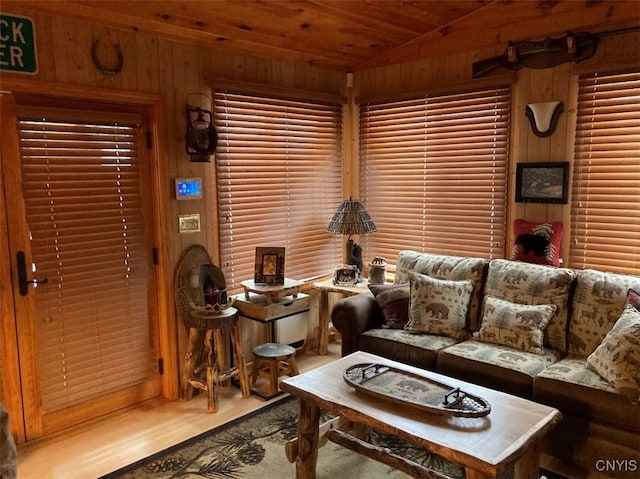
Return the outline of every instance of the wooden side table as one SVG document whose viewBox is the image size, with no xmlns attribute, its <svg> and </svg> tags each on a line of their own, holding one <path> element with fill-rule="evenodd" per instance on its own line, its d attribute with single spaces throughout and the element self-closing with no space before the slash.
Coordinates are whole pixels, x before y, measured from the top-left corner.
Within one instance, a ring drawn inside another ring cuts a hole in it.
<svg viewBox="0 0 640 479">
<path fill-rule="evenodd" d="M 192 311 L 191 315 L 193 320 L 189 332 L 189 343 L 182 375 L 182 399 L 188 399 L 191 386 L 206 391 L 208 395 L 208 412 L 217 412 L 218 408 L 217 393 L 217 388 L 219 384 L 234 377 L 239 380 L 243 399 L 251 395 L 246 369 L 246 365 L 240 341 L 238 329 L 238 309 L 230 307 L 217 314 L 211 314 Z M 222 329 L 226 329 L 230 332 L 232 353 L 235 357 L 236 366 L 227 368 L 222 351 Z M 205 364 L 198 366 L 194 363 L 198 356 L 193 353 L 198 351 L 198 342 L 204 332 L 204 342 Z M 202 367 L 206 367 L 206 381 L 202 381 L 199 377 L 194 376 L 194 371 Z"/>
<path fill-rule="evenodd" d="M 300 287 L 304 284 L 303 282 L 287 278 L 285 278 L 283 285 L 272 285 L 256 283 L 252 280 L 246 280 L 241 282 L 242 287 L 243 286 L 246 299 L 249 299 L 249 293 L 253 292 L 259 294 L 264 295 L 268 305 L 280 298 L 288 296 L 292 296 L 296 298 L 299 292 Z"/>
<path fill-rule="evenodd" d="M 355 285 L 337 285 L 333 283 L 333 278 L 312 283 L 312 288 L 320 292 L 319 301 L 319 321 L 317 339 L 318 350 L 317 348 L 318 355 L 326 355 L 328 346 L 329 338 L 330 312 L 328 304 L 328 297 L 331 292 L 339 293 L 345 296 L 351 296 L 361 294 L 371 294 L 366 280 Z"/>
</svg>

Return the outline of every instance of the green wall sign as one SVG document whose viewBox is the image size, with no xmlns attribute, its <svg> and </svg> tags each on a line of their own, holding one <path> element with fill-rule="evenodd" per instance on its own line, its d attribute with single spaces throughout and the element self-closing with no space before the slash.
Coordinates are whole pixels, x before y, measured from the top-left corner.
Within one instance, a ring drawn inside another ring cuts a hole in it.
<svg viewBox="0 0 640 479">
<path fill-rule="evenodd" d="M 12 16 L 0 14 L 0 70 L 4 70 L 32 74 L 37 73 L 37 60 L 34 25 L 32 20 L 26 17 Z"/>
</svg>

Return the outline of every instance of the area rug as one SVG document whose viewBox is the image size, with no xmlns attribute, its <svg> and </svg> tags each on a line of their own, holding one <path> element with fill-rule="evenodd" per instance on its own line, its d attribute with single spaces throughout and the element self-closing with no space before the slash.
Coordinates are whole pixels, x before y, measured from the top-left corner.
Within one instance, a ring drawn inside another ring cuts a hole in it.
<svg viewBox="0 0 640 479">
<path fill-rule="evenodd" d="M 297 404 L 290 396 L 231 422 L 206 432 L 158 453 L 104 476 L 99 479 L 250 479 L 295 479 L 295 465 L 288 462 L 285 453 L 285 444 L 296 436 Z M 318 450 L 317 479 L 405 479 L 409 476 L 381 463 L 329 442 Z M 373 432 L 373 444 L 385 447 L 397 454 L 456 479 L 465 478 L 463 469 L 420 447 L 389 435 Z M 555 479 L 559 477 L 540 471 L 549 479 Z M 331 419 L 330 415 L 323 412 L 323 419 Z M 512 477 L 508 472 L 505 477 Z"/>
</svg>

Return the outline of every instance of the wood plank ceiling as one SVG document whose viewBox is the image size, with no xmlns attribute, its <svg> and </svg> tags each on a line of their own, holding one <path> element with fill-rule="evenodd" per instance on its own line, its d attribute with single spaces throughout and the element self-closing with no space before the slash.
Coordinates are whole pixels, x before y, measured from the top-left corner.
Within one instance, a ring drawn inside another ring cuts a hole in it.
<svg viewBox="0 0 640 479">
<path fill-rule="evenodd" d="M 564 35 L 568 30 L 597 33 L 640 25 L 640 2 L 636 0 L 414 0 L 180 0 L 166 1 L 144 0 L 87 0 L 61 1 L 39 0 L 3 0 L 4 9 L 15 12 L 55 14 L 65 17 L 83 19 L 105 25 L 157 34 L 164 37 L 271 58 L 298 61 L 339 70 L 352 71 L 490 46 L 505 47 L 509 41 L 535 40 Z"/>
</svg>

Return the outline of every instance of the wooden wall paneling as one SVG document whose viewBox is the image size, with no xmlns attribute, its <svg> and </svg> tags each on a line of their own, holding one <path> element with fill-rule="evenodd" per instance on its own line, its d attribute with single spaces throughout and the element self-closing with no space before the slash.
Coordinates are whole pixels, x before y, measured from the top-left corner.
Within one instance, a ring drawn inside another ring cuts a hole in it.
<svg viewBox="0 0 640 479">
<path fill-rule="evenodd" d="M 121 88 L 126 90 L 143 91 L 148 90 L 138 84 L 138 72 L 137 65 L 138 59 L 144 59 L 145 53 L 138 53 L 136 37 L 142 35 L 138 35 L 134 32 L 124 30 L 116 32 L 116 41 L 120 46 L 123 56 L 123 71 L 116 76 L 121 76 Z"/>
<path fill-rule="evenodd" d="M 174 68 L 172 47 L 174 42 L 162 39 L 158 39 L 158 71 L 159 83 L 161 94 L 164 99 L 166 116 L 166 128 L 167 156 L 165 160 L 168 167 L 167 171 L 168 177 L 166 187 L 170 192 L 175 187 L 174 180 L 178 175 L 176 158 L 178 145 L 174 138 L 177 129 L 176 118 L 176 93 L 174 90 Z M 172 238 L 172 254 L 173 264 L 175 265 L 182 252 L 182 246 L 179 240 L 177 221 L 178 209 L 178 203 L 175 199 L 174 195 L 170 193 L 170 212 L 168 221 Z"/>
<path fill-rule="evenodd" d="M 59 18 L 52 18 L 53 46 L 52 53 L 56 58 L 55 66 L 56 70 L 55 78 L 57 82 L 79 84 L 92 85 L 96 82 L 95 70 L 90 59 L 92 40 L 91 27 L 82 22 L 63 20 Z"/>
<path fill-rule="evenodd" d="M 156 92 L 160 92 L 160 68 L 158 38 L 152 36 L 140 34 L 134 35 L 135 43 L 135 57 L 128 60 L 134 62 L 138 88 L 143 91 Z M 128 58 L 125 57 L 125 63 Z"/>
<path fill-rule="evenodd" d="M 527 132 L 529 127 L 528 122 L 524 114 L 526 104 L 528 103 L 529 93 L 531 82 L 531 70 L 526 69 L 518 72 L 518 79 L 516 83 L 512 88 L 511 135 L 509 172 L 509 182 L 507 202 L 507 237 L 505 241 L 506 245 L 506 257 L 510 257 L 510 253 L 514 242 L 512 225 L 515 218 L 524 218 L 526 214 L 525 209 L 525 203 L 515 203 L 516 187 L 515 189 L 517 165 L 518 163 L 527 161 L 528 141 L 529 136 Z"/>
<path fill-rule="evenodd" d="M 257 58 L 256 75 L 255 82 L 262 84 L 273 84 L 273 66 L 274 60 L 266 58 Z"/>
<path fill-rule="evenodd" d="M 219 237 L 219 216 L 217 194 L 216 156 L 212 156 L 212 163 L 209 168 L 205 168 L 205 173 L 203 179 L 205 185 L 206 201 L 204 205 L 206 215 L 208 220 L 207 225 L 207 236 L 211 243 L 209 253 L 216 263 L 220 265 L 220 261 L 221 255 Z M 202 82 L 202 88 L 208 90 L 208 94 L 212 97 L 216 86 L 214 80 L 218 77 L 229 78 L 232 67 L 231 56 L 220 51 L 216 50 L 201 48 L 199 52 L 200 54 L 200 63 Z"/>
<path fill-rule="evenodd" d="M 172 166 L 173 172 L 171 179 L 173 185 L 176 177 L 202 177 L 202 165 L 198 163 L 190 163 L 190 159 L 185 150 L 186 116 L 187 98 L 190 93 L 200 93 L 198 48 L 189 44 L 171 43 L 169 60 L 173 66 L 172 75 L 167 77 L 172 95 L 173 104 L 170 112 L 169 135 L 172 151 L 169 162 Z M 209 194 L 208 185 L 204 185 L 203 198 L 199 200 L 178 201 L 172 193 L 172 203 L 175 207 L 175 212 L 170 219 L 175 240 L 174 257 L 174 265 L 185 249 L 194 244 L 200 244 L 209 250 L 205 235 L 207 223 L 203 206 Z M 200 214 L 201 232 L 180 234 L 178 224 L 178 215 L 193 214 Z M 187 342 L 187 330 L 180 320 L 176 315 L 176 327 L 178 331 L 179 371 L 183 368 Z M 201 98 L 194 96 L 190 100 L 195 105 L 201 105 Z"/>
<path fill-rule="evenodd" d="M 568 107 L 567 100 L 573 85 L 571 79 L 571 66 L 568 62 L 557 67 L 552 70 L 553 75 L 551 87 L 551 101 L 562 101 L 563 105 L 563 112 L 560 117 L 555 132 L 550 136 L 549 153 L 549 161 L 570 161 L 570 158 L 566 157 L 566 147 L 568 131 L 574 126 L 569 124 L 567 111 Z"/>
<path fill-rule="evenodd" d="M 301 63 L 297 63 L 294 65 L 295 77 L 295 81 L 293 87 L 296 89 L 301 89 L 310 88 L 308 87 L 314 83 L 312 82 L 307 83 L 308 79 L 308 75 L 309 71 L 307 65 Z"/>
<path fill-rule="evenodd" d="M 472 74 L 471 67 L 468 63 L 468 52 L 464 52 L 460 53 L 457 53 L 453 55 L 447 55 L 445 58 L 445 65 L 443 71 L 444 76 L 447 82 L 459 82 L 473 79 L 472 78 Z"/>
<path fill-rule="evenodd" d="M 53 39 L 52 24 L 51 18 L 43 15 L 26 15 L 33 19 L 36 38 L 37 62 L 38 70 L 35 78 L 48 81 L 55 81 L 56 62 Z"/>
<path fill-rule="evenodd" d="M 636 32 L 636 33 L 623 36 L 618 36 L 616 39 L 615 48 L 620 51 L 623 58 L 637 58 L 640 64 L 640 32 Z M 611 43 L 614 44 L 613 40 Z"/>
<path fill-rule="evenodd" d="M 284 78 L 284 62 L 280 61 L 271 61 L 271 70 L 270 74 L 271 82 L 274 84 L 285 85 Z"/>
<path fill-rule="evenodd" d="M 247 76 L 246 71 L 248 67 L 244 60 L 244 55 L 236 54 L 232 56 L 232 64 L 231 79 L 238 81 L 248 82 L 249 80 Z"/>
</svg>

